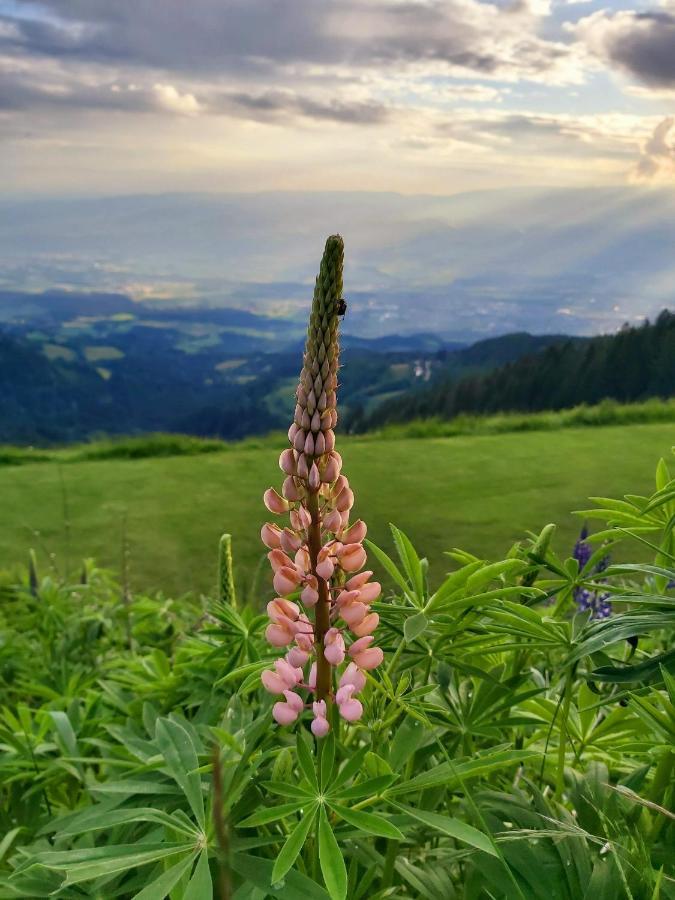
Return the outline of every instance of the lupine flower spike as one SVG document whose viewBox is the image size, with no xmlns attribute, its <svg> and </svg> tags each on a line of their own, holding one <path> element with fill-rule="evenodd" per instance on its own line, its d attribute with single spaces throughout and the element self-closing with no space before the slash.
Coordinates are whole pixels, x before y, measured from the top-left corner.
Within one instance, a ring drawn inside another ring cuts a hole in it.
<svg viewBox="0 0 675 900">
<path fill-rule="evenodd" d="M 591 590 L 584 587 L 577 587 L 574 591 L 574 600 L 580 612 L 590 612 L 590 619 L 601 619 L 609 617 L 612 613 L 612 607 L 609 593 Z M 573 558 L 577 560 L 581 571 L 590 560 L 593 553 L 591 545 L 588 541 L 588 530 L 585 524 L 573 549 Z M 611 558 L 607 555 L 599 560 L 589 574 L 590 576 L 599 574 L 607 568 Z"/>
<path fill-rule="evenodd" d="M 263 500 L 270 513 L 289 516 L 289 525 L 264 524 L 260 538 L 268 548 L 277 598 L 268 603 L 269 625 L 265 636 L 274 647 L 289 647 L 285 657 L 277 660 L 273 669 L 262 672 L 262 683 L 269 692 L 284 698 L 273 706 L 273 716 L 281 726 L 295 722 L 306 708 L 312 712 L 311 731 L 319 739 L 330 731 L 329 709 L 333 703 L 346 721 L 353 722 L 362 717 L 363 707 L 357 696 L 367 683 L 364 671 L 373 669 L 383 661 L 383 651 L 373 644 L 379 617 L 369 606 L 380 595 L 380 584 L 370 580 L 373 572 L 363 570 L 367 560 L 362 543 L 366 535 L 366 524 L 359 520 L 349 524 L 354 495 L 342 470 L 342 459 L 335 449 L 336 401 L 339 347 L 338 324 L 345 305 L 342 299 L 343 243 L 341 236 L 331 236 L 327 241 L 316 284 L 293 422 L 288 433 L 290 447 L 282 452 L 278 463 L 285 477 L 280 494 L 270 487 Z"/>
</svg>

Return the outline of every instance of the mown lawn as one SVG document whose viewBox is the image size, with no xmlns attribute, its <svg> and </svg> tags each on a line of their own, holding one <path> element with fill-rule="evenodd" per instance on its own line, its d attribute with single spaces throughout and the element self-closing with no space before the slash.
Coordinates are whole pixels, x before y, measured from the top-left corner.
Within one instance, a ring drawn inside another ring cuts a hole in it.
<svg viewBox="0 0 675 900">
<path fill-rule="evenodd" d="M 389 548 L 388 522 L 394 522 L 410 535 L 420 552 L 429 557 L 432 575 L 440 575 L 451 564 L 442 552 L 457 546 L 488 558 L 503 555 L 514 540 L 552 520 L 561 526 L 556 546 L 561 552 L 574 541 L 581 523 L 569 511 L 586 506 L 590 495 L 618 496 L 652 490 L 654 469 L 659 456 L 669 457 L 675 431 L 671 423 L 493 435 L 397 440 L 341 439 L 338 445 L 357 497 L 357 510 L 370 524 L 370 538 Z M 62 570 L 68 561 L 73 572 L 80 558 L 93 555 L 101 564 L 121 568 L 123 523 L 126 518 L 132 588 L 161 588 L 168 593 L 210 590 L 214 582 L 218 537 L 224 530 L 233 533 L 239 582 L 249 588 L 261 553 L 258 530 L 266 514 L 261 500 L 264 489 L 281 481 L 275 451 L 250 447 L 197 456 L 62 463 L 53 462 L 0 467 L 0 568 L 10 568 L 34 546 L 45 569 L 50 553 Z"/>
</svg>

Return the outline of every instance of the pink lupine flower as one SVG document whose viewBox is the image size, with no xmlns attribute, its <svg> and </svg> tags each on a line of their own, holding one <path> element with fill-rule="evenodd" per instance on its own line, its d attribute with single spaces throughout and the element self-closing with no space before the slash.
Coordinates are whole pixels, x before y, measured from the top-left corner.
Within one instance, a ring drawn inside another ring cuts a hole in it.
<svg viewBox="0 0 675 900">
<path fill-rule="evenodd" d="M 327 717 L 326 701 L 324 700 L 313 702 L 312 707 L 314 718 L 310 726 L 313 734 L 318 738 L 324 737 L 330 730 L 330 726 Z"/>
<path fill-rule="evenodd" d="M 332 666 L 339 666 L 343 661 L 345 657 L 345 644 L 341 632 L 335 628 L 331 628 L 326 634 L 324 638 L 324 656 Z"/>
<path fill-rule="evenodd" d="M 343 605 L 340 611 L 341 617 L 352 630 L 362 623 L 367 615 L 368 609 L 366 605 L 357 601 Z"/>
<path fill-rule="evenodd" d="M 281 725 L 294 723 L 311 701 L 313 713 L 311 729 L 317 739 L 329 733 L 329 706 L 335 701 L 344 720 L 354 722 L 362 716 L 363 706 L 356 696 L 366 685 L 364 670 L 374 668 L 382 661 L 382 650 L 372 645 L 379 618 L 368 606 L 380 595 L 380 584 L 369 581 L 373 573 L 361 570 L 367 561 L 363 544 L 367 531 L 364 521 L 349 522 L 355 496 L 342 470 L 342 458 L 335 448 L 335 428 L 337 421 L 338 326 L 341 308 L 343 240 L 336 236 L 328 239 L 316 287 L 292 424 L 288 431 L 289 446 L 280 454 L 279 465 L 284 477 L 281 495 L 271 487 L 264 496 L 266 508 L 278 515 L 289 513 L 289 524 L 283 529 L 269 522 L 261 528 L 261 538 L 270 551 L 268 556 L 273 572 L 274 588 L 279 596 L 267 605 L 270 622 L 265 633 L 272 646 L 287 647 L 285 658 L 276 659 L 274 669 L 262 672 L 262 684 L 268 692 L 285 697 L 273 707 L 273 716 Z M 334 671 L 344 664 L 350 639 L 349 657 L 342 673 Z M 306 700 L 295 691 L 309 691 L 310 699 Z M 299 596 L 299 603 L 287 599 Z"/>
<path fill-rule="evenodd" d="M 368 582 L 363 585 L 359 591 L 359 598 L 361 602 L 368 604 L 377 599 L 381 593 L 381 585 L 377 582 Z"/>
<path fill-rule="evenodd" d="M 359 573 L 350 578 L 346 583 L 345 586 L 347 590 L 357 590 L 363 587 L 373 575 L 373 572 L 367 570 Z"/>
<path fill-rule="evenodd" d="M 280 536 L 280 540 L 281 546 L 286 553 L 291 553 L 295 554 L 302 546 L 302 538 L 295 532 L 288 528 L 284 528 Z"/>
<path fill-rule="evenodd" d="M 285 596 L 296 591 L 301 581 L 301 577 L 295 568 L 288 566 L 283 566 L 275 572 L 273 582 L 275 590 L 281 595 Z"/>
<path fill-rule="evenodd" d="M 290 649 L 290 651 L 286 654 L 286 658 L 290 666 L 302 668 L 307 662 L 309 658 L 309 651 L 304 650 L 297 646 Z"/>
<path fill-rule="evenodd" d="M 302 681 L 302 669 L 291 666 L 285 659 L 281 658 L 275 661 L 275 667 L 274 671 L 270 670 L 263 671 L 261 677 L 264 686 L 271 694 L 280 694 L 289 689 L 293 688 Z"/>
<path fill-rule="evenodd" d="M 305 586 L 301 593 L 301 600 L 304 605 L 311 608 L 315 606 L 319 598 L 318 591 L 318 585 L 316 577 L 312 575 L 307 575 Z"/>
<path fill-rule="evenodd" d="M 278 702 L 274 704 L 272 712 L 274 719 L 281 725 L 287 725 L 292 723 L 297 720 L 304 707 L 302 699 L 291 690 L 284 690 L 284 696 L 287 702 Z"/>
<path fill-rule="evenodd" d="M 355 692 L 355 688 L 353 684 L 346 684 L 338 689 L 336 696 L 336 702 L 338 705 L 340 715 L 347 721 L 352 722 L 360 719 L 363 713 L 363 707 L 360 701 L 352 696 Z"/>
<path fill-rule="evenodd" d="M 358 693 L 362 691 L 366 683 L 366 679 L 363 673 L 353 661 L 348 664 L 341 677 L 338 686 L 343 687 L 347 685 L 352 685 L 354 688 L 354 693 Z"/>
<path fill-rule="evenodd" d="M 278 549 L 280 546 L 281 530 L 277 525 L 270 523 L 265 523 L 261 529 L 261 540 L 269 549 Z"/>
<path fill-rule="evenodd" d="M 286 553 L 281 549 L 273 549 L 266 555 L 271 565 L 273 572 L 276 573 L 281 568 L 285 566 L 288 567 L 293 567 L 294 563 Z"/>
<path fill-rule="evenodd" d="M 279 467 L 284 473 L 290 476 L 296 475 L 297 463 L 293 450 L 287 449 L 281 453 L 279 460 Z"/>
<path fill-rule="evenodd" d="M 339 553 L 339 561 L 341 566 L 345 572 L 355 572 L 362 568 L 366 561 L 367 557 L 365 550 L 360 543 L 345 544 Z"/>
<path fill-rule="evenodd" d="M 274 490 L 271 488 L 264 493 L 264 501 L 265 505 L 270 512 L 278 514 L 282 514 L 289 510 L 289 503 Z"/>
<path fill-rule="evenodd" d="M 347 545 L 352 544 L 358 544 L 362 543 L 366 536 L 367 532 L 367 525 L 361 520 L 357 520 L 351 527 L 344 532 L 340 537 L 343 543 Z"/>
<path fill-rule="evenodd" d="M 370 613 L 363 618 L 357 625 L 352 626 L 352 630 L 357 637 L 361 637 L 371 635 L 376 629 L 379 623 L 379 615 L 376 613 Z"/>
<path fill-rule="evenodd" d="M 323 523 L 324 531 L 336 533 L 341 528 L 341 516 L 338 510 L 334 509 L 325 516 Z"/>
</svg>

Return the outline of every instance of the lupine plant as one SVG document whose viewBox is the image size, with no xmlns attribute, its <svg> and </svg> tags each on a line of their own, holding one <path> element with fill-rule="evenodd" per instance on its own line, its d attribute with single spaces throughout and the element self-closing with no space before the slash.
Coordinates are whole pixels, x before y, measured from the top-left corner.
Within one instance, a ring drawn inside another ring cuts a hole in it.
<svg viewBox="0 0 675 900">
<path fill-rule="evenodd" d="M 313 697 L 311 730 L 318 739 L 330 731 L 330 708 L 335 703 L 342 718 L 351 723 L 361 718 L 364 709 L 357 697 L 367 683 L 364 671 L 375 669 L 383 661 L 383 651 L 372 644 L 380 616 L 369 607 L 381 594 L 380 583 L 371 580 L 372 571 L 362 571 L 367 559 L 363 544 L 367 529 L 362 520 L 349 524 L 354 495 L 342 470 L 342 458 L 335 448 L 339 354 L 338 328 L 343 304 L 343 241 L 339 235 L 328 238 L 316 283 L 302 370 L 296 394 L 297 404 L 288 437 L 291 447 L 282 452 L 278 464 L 285 475 L 281 495 L 270 487 L 263 499 L 270 513 L 289 516 L 290 528 L 266 522 L 261 531 L 262 542 L 270 549 L 268 556 L 274 574 L 273 583 L 278 596 L 266 605 L 270 621 L 265 635 L 274 648 L 294 645 L 271 669 L 262 672 L 262 683 L 270 693 L 285 697 L 274 705 L 272 713 L 278 724 L 288 725 L 296 721 L 309 704 L 296 691 L 303 690 Z M 348 658 L 348 663 L 337 679 L 336 671 Z M 350 633 L 353 637 L 348 645 L 344 639 Z"/>
<path fill-rule="evenodd" d="M 128 900 L 399 900 L 675 900 L 675 480 L 661 460 L 653 494 L 594 499 L 582 519 L 602 523 L 570 557 L 558 556 L 554 524 L 525 537 L 498 559 L 450 549 L 447 575 L 436 584 L 408 536 L 391 526 L 392 554 L 365 539 L 365 525 L 348 520 L 354 499 L 333 444 L 343 243 L 330 238 L 318 281 L 289 447 L 282 452 L 283 488 L 266 494 L 268 509 L 289 521 L 262 527 L 272 566 L 274 593 L 235 584 L 232 549 L 237 537 L 221 539 L 214 596 L 173 599 L 121 589 L 113 574 L 88 563 L 75 583 L 44 572 L 35 557 L 21 574 L 0 573 L 0 898 Z M 579 590 L 609 595 L 613 615 L 597 619 L 575 602 Z M 365 569 L 367 548 L 384 588 Z M 597 567 L 611 550 L 613 564 Z M 453 512 L 436 510 L 440 522 Z"/>
</svg>

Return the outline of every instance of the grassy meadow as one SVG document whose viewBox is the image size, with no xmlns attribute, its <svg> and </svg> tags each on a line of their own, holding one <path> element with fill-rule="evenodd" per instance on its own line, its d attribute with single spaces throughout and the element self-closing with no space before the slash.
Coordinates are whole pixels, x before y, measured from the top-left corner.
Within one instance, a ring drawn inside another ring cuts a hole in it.
<svg viewBox="0 0 675 900">
<path fill-rule="evenodd" d="M 174 595 L 189 591 L 210 591 L 214 585 L 218 537 L 224 530 L 233 533 L 236 570 L 241 587 L 249 589 L 262 553 L 258 529 L 267 516 L 262 503 L 263 490 L 281 482 L 276 458 L 285 445 L 282 439 L 209 447 L 210 453 L 142 458 L 85 458 L 72 450 L 47 454 L 42 461 L 0 466 L 0 568 L 10 568 L 26 558 L 29 548 L 35 548 L 43 570 L 52 561 L 60 571 L 78 566 L 82 557 L 95 557 L 100 564 L 120 570 L 126 530 L 131 588 L 159 588 Z M 456 546 L 489 558 L 502 556 L 513 541 L 553 520 L 560 526 L 559 550 L 573 543 L 581 523 L 568 511 L 586 507 L 589 495 L 614 496 L 653 491 L 653 469 L 659 456 L 668 456 L 675 437 L 673 422 L 511 433 L 415 438 L 396 435 L 338 438 L 338 446 L 357 497 L 356 515 L 363 510 L 372 540 L 389 547 L 388 522 L 394 522 L 409 535 L 420 552 L 429 557 L 432 577 L 438 579 L 445 571 L 443 552 Z"/>
</svg>

